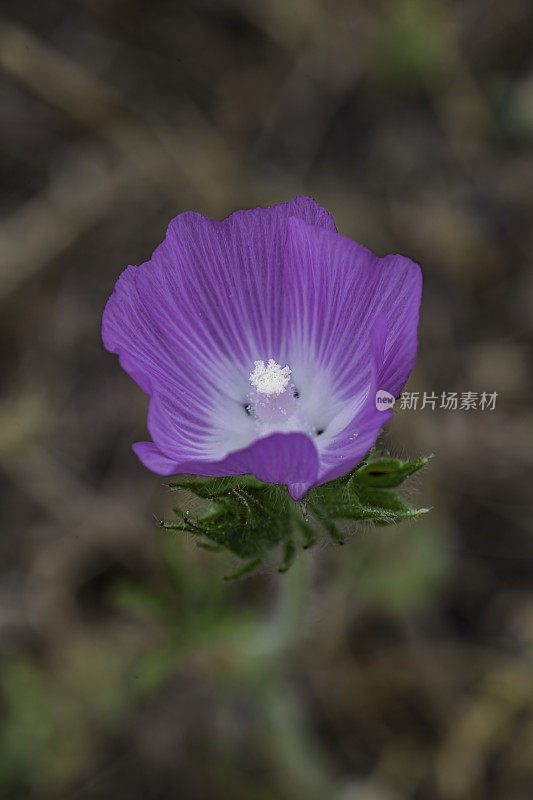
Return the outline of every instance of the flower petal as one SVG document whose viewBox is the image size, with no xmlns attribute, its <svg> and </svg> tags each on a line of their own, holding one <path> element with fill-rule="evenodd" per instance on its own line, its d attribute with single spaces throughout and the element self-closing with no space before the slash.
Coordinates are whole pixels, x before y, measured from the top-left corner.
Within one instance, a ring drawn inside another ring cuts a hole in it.
<svg viewBox="0 0 533 800">
<path fill-rule="evenodd" d="M 285 484 L 295 482 L 315 481 L 318 473 L 318 452 L 310 437 L 302 433 L 274 433 L 256 441 L 246 449 L 229 455 L 224 462 L 224 471 L 217 474 L 244 474 L 250 472 L 263 482 Z"/>
<path fill-rule="evenodd" d="M 170 225 L 165 241 L 143 267 L 131 267 L 122 274 L 104 312 L 103 335 L 105 347 L 120 355 L 121 365 L 151 397 L 148 425 L 156 447 L 166 457 L 176 462 L 204 459 L 209 462 L 222 460 L 228 453 L 245 448 L 260 435 L 257 424 L 245 411 L 250 389 L 249 374 L 255 359 L 271 357 L 282 336 L 282 265 L 288 218 L 293 215 L 335 231 L 332 217 L 311 198 L 299 197 L 293 201 L 266 209 L 238 212 L 220 223 L 191 212 L 180 215 Z"/>
<path fill-rule="evenodd" d="M 222 394 L 216 396 L 211 394 L 199 403 L 190 402 L 188 396 L 182 393 L 169 394 L 157 392 L 151 398 L 148 416 L 148 429 L 157 447 L 168 457 L 176 461 L 186 461 L 202 459 L 208 462 L 221 460 L 230 452 L 241 449 L 249 445 L 259 434 L 255 421 L 247 415 L 243 407 Z"/>
<path fill-rule="evenodd" d="M 246 448 L 230 454 L 223 460 L 210 462 L 205 460 L 175 461 L 167 457 L 151 442 L 139 442 L 133 445 L 134 450 L 142 462 L 151 470 L 162 475 L 189 473 L 204 476 L 225 476 L 251 473 L 260 480 L 267 483 L 313 483 L 316 479 L 318 471 L 318 454 L 315 445 L 307 435 L 300 433 L 275 433 L 259 439 Z"/>
<path fill-rule="evenodd" d="M 139 297 L 134 276 L 143 267 L 130 267 L 122 273 L 104 312 L 102 330 L 104 344 L 110 351 L 118 353 L 121 366 L 151 398 L 149 414 L 149 427 L 159 452 L 165 457 L 175 461 L 197 458 L 221 459 L 230 451 L 244 447 L 258 435 L 252 420 L 247 416 L 241 403 L 234 402 L 227 394 L 215 393 L 212 387 L 198 376 L 191 380 L 190 374 L 179 364 L 172 346 L 149 316 Z"/>
<path fill-rule="evenodd" d="M 294 371 L 299 369 L 305 390 L 312 388 L 313 374 L 319 368 L 329 373 L 330 389 L 348 397 L 357 385 L 366 382 L 369 372 L 369 334 L 378 315 L 383 314 L 387 321 L 387 336 L 384 346 L 384 362 L 379 378 L 380 386 L 396 396 L 406 382 L 416 356 L 416 333 L 421 290 L 420 267 L 403 256 L 376 257 L 367 249 L 338 234 L 310 225 L 299 219 L 290 219 L 285 255 L 284 268 L 287 314 L 291 325 L 287 354 Z"/>
<path fill-rule="evenodd" d="M 414 363 L 416 352 L 416 334 L 421 288 L 421 278 L 419 266 L 400 256 L 376 257 L 367 249 L 338 234 L 310 226 L 298 219 L 291 219 L 285 252 L 285 289 L 290 326 L 287 354 L 302 407 L 306 409 L 313 425 L 324 432 L 316 440 L 320 456 L 319 484 L 349 472 L 368 451 L 392 412 L 376 409 L 375 397 L 377 389 L 385 389 L 395 396 L 401 390 Z M 289 488 L 298 493 L 308 490 L 309 485 Z"/>
<path fill-rule="evenodd" d="M 397 398 L 406 383 L 415 363 L 417 351 L 417 332 L 422 289 L 422 275 L 419 265 L 402 255 L 389 255 L 379 261 L 383 272 L 384 279 L 389 281 L 387 297 L 382 297 L 381 308 L 387 319 L 387 333 L 384 345 L 383 361 L 378 377 L 378 388 L 385 390 Z"/>
<path fill-rule="evenodd" d="M 151 395 L 152 379 L 173 374 L 174 360 L 167 342 L 148 315 L 139 298 L 135 283 L 135 273 L 143 267 L 129 266 L 120 276 L 104 310 L 102 322 L 102 337 L 104 345 L 109 351 L 119 354 L 119 360 L 122 367 L 138 384 L 147 394 Z"/>
<path fill-rule="evenodd" d="M 149 469 L 159 475 L 174 475 L 180 472 L 178 463 L 170 459 L 161 452 L 153 442 L 144 441 L 133 443 L 132 448 L 142 463 Z"/>
<path fill-rule="evenodd" d="M 235 397 L 249 391 L 248 376 L 256 359 L 277 358 L 284 336 L 283 281 L 283 255 L 289 217 L 294 216 L 326 230 L 335 230 L 332 217 L 311 198 L 298 197 L 290 202 L 270 207 L 236 212 L 222 222 L 211 220 L 193 212 L 182 213 L 171 222 L 164 242 L 155 252 L 151 260 L 136 276 L 136 283 L 143 303 L 150 316 L 172 344 L 176 357 L 192 376 L 201 375 L 219 391 L 230 389 Z M 227 381 L 228 365 L 232 365 L 232 374 Z"/>
</svg>

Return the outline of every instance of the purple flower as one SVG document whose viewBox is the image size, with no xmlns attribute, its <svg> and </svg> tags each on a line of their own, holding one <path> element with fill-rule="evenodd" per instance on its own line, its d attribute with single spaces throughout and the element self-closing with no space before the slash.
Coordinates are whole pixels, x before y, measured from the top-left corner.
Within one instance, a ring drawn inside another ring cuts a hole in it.
<svg viewBox="0 0 533 800">
<path fill-rule="evenodd" d="M 262 482 L 287 484 L 292 497 L 299 500 L 311 486 L 337 478 L 352 469 L 370 449 L 393 410 L 376 407 L 376 392 L 381 389 L 397 397 L 405 384 L 416 358 L 418 314 L 422 281 L 419 267 L 407 258 L 395 254 L 380 259 L 365 248 L 338 234 L 332 217 L 311 198 L 300 196 L 287 203 L 235 213 L 220 223 L 193 212 L 182 213 L 170 223 L 165 240 L 144 265 L 128 267 L 120 277 L 104 311 L 102 331 L 105 348 L 119 355 L 120 364 L 150 398 L 148 426 L 153 441 L 135 443 L 132 449 L 150 470 L 163 475 L 182 473 L 218 476 L 252 473 Z"/>
</svg>

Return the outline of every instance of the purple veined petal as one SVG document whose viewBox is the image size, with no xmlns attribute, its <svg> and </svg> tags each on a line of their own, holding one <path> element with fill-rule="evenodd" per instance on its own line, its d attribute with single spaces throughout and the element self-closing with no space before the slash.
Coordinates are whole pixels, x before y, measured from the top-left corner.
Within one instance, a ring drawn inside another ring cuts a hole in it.
<svg viewBox="0 0 533 800">
<path fill-rule="evenodd" d="M 250 472 L 261 481 L 268 483 L 285 483 L 299 482 L 314 481 L 317 476 L 319 463 L 317 450 L 311 438 L 303 433 L 274 433 L 256 441 L 246 449 L 229 455 L 225 460 L 224 469 L 220 474 L 244 474 Z"/>
<path fill-rule="evenodd" d="M 102 327 L 104 344 L 110 350 L 118 353 L 121 366 L 151 398 L 148 420 L 149 427 L 157 447 L 169 458 L 181 460 L 204 457 L 217 460 L 226 456 L 228 452 L 243 448 L 259 434 L 244 411 L 240 393 L 234 394 L 240 374 L 233 364 L 226 365 L 225 382 L 214 389 L 212 384 L 177 359 L 174 349 L 149 316 L 138 294 L 134 275 L 143 267 L 131 267 L 123 272 L 105 309 Z"/>
<path fill-rule="evenodd" d="M 385 275 L 394 276 L 395 289 L 382 302 L 382 313 L 387 317 L 387 333 L 384 345 L 382 366 L 378 376 L 378 387 L 397 397 L 405 385 L 415 364 L 418 344 L 417 333 L 422 290 L 422 274 L 418 264 L 401 255 L 390 255 L 380 260 Z"/>
<path fill-rule="evenodd" d="M 288 217 L 295 215 L 330 230 L 336 230 L 332 217 L 311 198 L 299 197 L 292 201 L 269 208 L 238 212 L 220 223 L 191 212 L 180 215 L 170 225 L 165 242 L 157 249 L 151 261 L 139 267 L 130 267 L 121 276 L 105 309 L 102 330 L 105 347 L 119 355 L 121 365 L 150 397 L 149 428 L 157 448 L 168 458 L 181 461 L 202 458 L 212 461 L 224 458 L 227 454 L 244 448 L 264 433 L 244 412 L 250 389 L 249 376 L 254 360 L 274 355 L 266 349 L 282 336 L 282 264 Z"/>
<path fill-rule="evenodd" d="M 388 322 L 382 370 L 379 376 L 380 387 L 397 396 L 407 379 L 416 358 L 418 313 L 421 291 L 421 275 L 419 266 L 403 256 L 388 256 L 380 260 L 367 249 L 338 234 L 308 225 L 300 219 L 290 219 L 284 262 L 284 280 L 290 329 L 287 356 L 301 373 L 300 381 L 305 391 L 310 393 L 317 368 L 329 373 L 332 393 L 348 396 L 369 374 L 368 337 L 377 316 L 382 313 Z"/>
<path fill-rule="evenodd" d="M 376 257 L 367 249 L 342 236 L 308 226 L 300 220 L 290 220 L 284 265 L 288 316 L 291 322 L 287 355 L 300 396 L 300 401 L 314 427 L 324 431 L 316 440 L 320 458 L 319 484 L 343 475 L 354 467 L 370 449 L 392 412 L 376 409 L 375 392 L 382 388 L 396 396 L 407 380 L 416 356 L 418 314 L 421 290 L 421 276 L 419 266 L 401 256 Z M 288 487 L 294 496 L 305 494 L 311 484 Z"/>
<path fill-rule="evenodd" d="M 133 445 L 133 449 L 145 466 L 159 474 L 166 475 L 188 473 L 204 476 L 221 476 L 245 474 L 250 473 L 265 483 L 313 483 L 316 479 L 318 471 L 318 455 L 316 447 L 310 437 L 301 433 L 275 433 L 255 441 L 248 447 L 230 454 L 223 461 L 211 462 L 205 460 L 177 462 L 167 457 L 151 442 L 139 442 Z"/>
<path fill-rule="evenodd" d="M 177 394 L 170 395 L 157 392 L 151 398 L 148 416 L 148 428 L 154 442 L 167 457 L 175 461 L 203 460 L 210 462 L 222 460 L 231 452 L 245 448 L 262 434 L 255 420 L 248 416 L 241 404 L 233 402 L 232 398 L 220 393 L 211 393 L 206 403 L 200 407 L 186 401 Z"/>
<path fill-rule="evenodd" d="M 164 455 L 154 443 L 149 441 L 136 442 L 132 446 L 133 450 L 143 464 L 149 469 L 157 474 L 167 476 L 179 474 L 179 464 L 171 459 Z"/>
<path fill-rule="evenodd" d="M 381 410 L 376 407 L 376 394 L 379 383 L 379 376 L 382 369 L 385 344 L 387 336 L 387 321 L 384 314 L 377 314 L 370 338 L 370 348 L 367 356 L 370 368 L 366 384 L 360 386 L 359 391 L 331 421 L 323 436 L 317 439 L 320 463 L 317 481 L 313 484 L 308 482 L 288 486 L 289 492 L 296 499 L 304 495 L 312 485 L 325 483 L 345 474 L 358 464 L 371 448 L 383 426 L 388 422 L 392 415 L 392 410 Z"/>
<path fill-rule="evenodd" d="M 179 396 L 184 406 L 207 407 L 208 397 L 200 376 L 194 382 L 189 379 L 186 372 L 179 363 L 171 344 L 148 314 L 138 294 L 135 279 L 136 274 L 144 267 L 129 266 L 121 275 L 105 308 L 102 321 L 102 337 L 105 348 L 119 355 L 119 362 L 121 366 L 150 397 L 157 390 L 163 390 L 170 394 Z"/>
<path fill-rule="evenodd" d="M 139 298 L 135 283 L 135 273 L 143 267 L 129 266 L 120 276 L 104 310 L 102 322 L 102 337 L 104 345 L 108 350 L 119 355 L 119 362 L 122 367 L 149 396 L 152 390 L 152 381 L 167 380 L 175 376 L 175 363 L 168 343 L 149 317 Z"/>
<path fill-rule="evenodd" d="M 164 243 L 154 252 L 152 259 L 135 277 L 138 292 L 144 306 L 155 324 L 163 330 L 178 359 L 192 375 L 198 375 L 218 389 L 226 380 L 227 364 L 232 365 L 235 397 L 249 390 L 248 376 L 256 359 L 278 358 L 285 336 L 285 318 L 283 304 L 283 256 L 289 217 L 297 217 L 312 225 L 335 231 L 332 217 L 311 198 L 297 197 L 292 201 L 271 207 L 236 212 L 220 223 L 193 212 L 182 213 L 170 223 Z"/>
<path fill-rule="evenodd" d="M 282 330 L 282 263 L 288 217 L 295 216 L 334 232 L 335 228 L 333 218 L 310 197 L 298 197 L 291 201 L 270 207 L 236 212 L 220 223 L 193 212 L 182 213 L 170 223 L 165 241 L 156 250 L 151 260 L 139 267 L 130 267 L 121 274 L 103 314 L 102 333 L 104 344 L 111 352 L 118 353 L 126 371 L 150 394 L 152 387 L 181 383 L 183 374 L 219 388 L 220 382 L 233 386 L 237 381 L 236 393 L 248 387 L 247 378 L 254 359 L 271 357 L 274 353 L 265 351 L 281 338 Z M 227 376 L 227 365 L 232 365 L 234 375 Z"/>
<path fill-rule="evenodd" d="M 172 342 L 167 336 L 165 316 L 161 316 L 155 321 L 150 317 L 137 289 L 136 276 L 145 269 L 146 265 L 129 267 L 121 274 L 105 308 L 102 321 L 102 337 L 105 348 L 119 355 L 119 362 L 122 367 L 150 397 L 156 390 L 180 397 L 183 405 L 208 406 L 209 391 L 213 391 L 213 385 L 200 370 L 194 371 L 189 363 L 178 358 Z M 224 372 L 225 388 L 229 389 L 235 386 L 235 379 L 238 371 L 234 365 L 228 364 Z"/>
</svg>

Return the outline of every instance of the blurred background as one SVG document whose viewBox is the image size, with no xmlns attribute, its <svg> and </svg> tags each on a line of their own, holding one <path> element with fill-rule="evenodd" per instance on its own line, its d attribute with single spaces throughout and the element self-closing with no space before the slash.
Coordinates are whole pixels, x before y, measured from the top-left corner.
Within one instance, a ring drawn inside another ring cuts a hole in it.
<svg viewBox="0 0 533 800">
<path fill-rule="evenodd" d="M 0 21 L 0 282 L 1 378 L 0 395 L 0 797 L 11 799 L 273 800 L 529 800 L 533 792 L 533 620 L 530 479 L 533 456 L 532 380 L 528 338 L 533 311 L 532 234 L 533 8 L 527 0 L 361 0 L 71 0 L 6 0 Z M 256 576 L 230 584 L 221 580 L 236 562 L 201 550 L 186 536 L 161 532 L 155 520 L 171 514 L 174 501 L 160 479 L 138 463 L 129 446 L 145 436 L 146 398 L 100 344 L 100 314 L 122 268 L 148 259 L 174 215 L 191 208 L 221 220 L 233 210 L 284 201 L 299 193 L 311 194 L 334 215 L 339 230 L 382 255 L 398 251 L 421 263 L 425 281 L 418 362 L 406 390 L 413 392 L 498 392 L 495 410 L 397 410 L 382 439 L 382 450 L 403 458 L 435 453 L 432 463 L 406 488 L 409 500 L 434 509 L 421 520 L 392 529 L 358 528 L 342 551 L 330 544 L 301 555 L 290 574 L 278 576 L 275 559 Z"/>
</svg>

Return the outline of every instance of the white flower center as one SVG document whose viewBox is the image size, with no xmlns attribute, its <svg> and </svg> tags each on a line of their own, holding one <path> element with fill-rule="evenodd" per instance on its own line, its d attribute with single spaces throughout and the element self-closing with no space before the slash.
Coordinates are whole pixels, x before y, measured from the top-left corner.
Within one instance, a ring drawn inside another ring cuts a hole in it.
<svg viewBox="0 0 533 800">
<path fill-rule="evenodd" d="M 254 362 L 255 368 L 250 374 L 250 382 L 257 392 L 266 395 L 279 395 L 285 392 L 290 379 L 291 371 L 287 365 L 282 368 L 274 359 L 269 359 L 266 367 L 264 361 L 260 360 Z"/>
<path fill-rule="evenodd" d="M 283 428 L 295 410 L 296 402 L 292 385 L 289 384 L 291 371 L 287 364 L 283 369 L 274 359 L 269 359 L 266 365 L 262 360 L 254 362 L 254 370 L 250 374 L 250 382 L 253 388 L 250 394 L 250 409 L 254 417 L 270 429 L 276 429 Z"/>
</svg>

